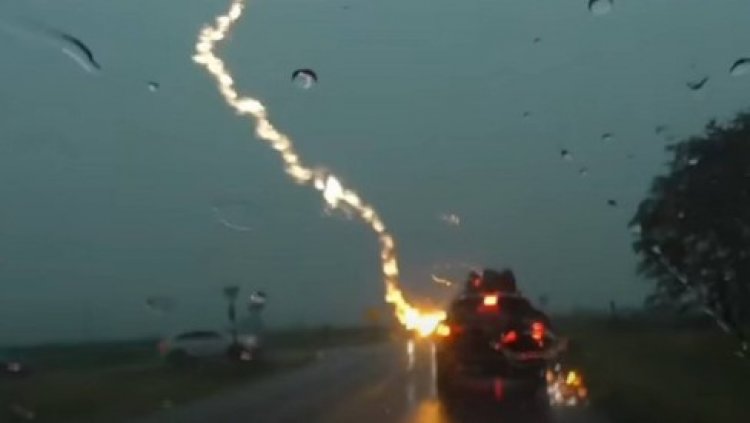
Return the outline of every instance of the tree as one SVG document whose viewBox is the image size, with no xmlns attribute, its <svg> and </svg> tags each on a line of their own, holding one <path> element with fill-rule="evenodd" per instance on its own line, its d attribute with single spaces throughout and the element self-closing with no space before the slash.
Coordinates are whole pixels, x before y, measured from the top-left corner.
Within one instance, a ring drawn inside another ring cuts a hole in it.
<svg viewBox="0 0 750 423">
<path fill-rule="evenodd" d="M 673 154 L 668 173 L 653 179 L 648 197 L 641 202 L 631 224 L 636 235 L 633 248 L 640 257 L 639 273 L 654 281 L 654 288 L 647 300 L 647 305 L 675 307 L 682 310 L 697 308 L 711 316 L 722 329 L 737 336 L 745 353 L 750 351 L 742 326 L 750 320 L 750 113 L 743 113 L 724 126 L 709 121 L 703 135 L 692 137 L 666 148 Z"/>
</svg>

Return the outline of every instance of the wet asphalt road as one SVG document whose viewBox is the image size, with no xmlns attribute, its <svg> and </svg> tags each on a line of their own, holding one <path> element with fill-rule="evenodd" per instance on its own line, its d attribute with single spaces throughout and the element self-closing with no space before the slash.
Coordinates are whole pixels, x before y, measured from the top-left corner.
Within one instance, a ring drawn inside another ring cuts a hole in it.
<svg viewBox="0 0 750 423">
<path fill-rule="evenodd" d="M 223 395 L 159 413 L 138 421 L 138 423 L 173 422 L 200 423 L 279 423 L 302 422 L 337 423 L 341 422 L 376 423 L 390 422 L 407 423 L 559 422 L 566 423 L 607 423 L 606 419 L 596 416 L 588 409 L 553 410 L 545 415 L 537 412 L 508 409 L 488 398 L 447 410 L 437 397 L 434 384 L 434 364 L 431 344 L 420 343 L 410 349 L 406 343 L 391 343 L 382 345 L 334 350 L 323 352 L 315 364 L 259 382 Z"/>
</svg>

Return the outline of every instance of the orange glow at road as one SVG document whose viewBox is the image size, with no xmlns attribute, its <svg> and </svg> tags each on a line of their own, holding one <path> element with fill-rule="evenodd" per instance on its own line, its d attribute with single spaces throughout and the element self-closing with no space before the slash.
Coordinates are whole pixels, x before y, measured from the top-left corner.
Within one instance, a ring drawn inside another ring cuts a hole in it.
<svg viewBox="0 0 750 423">
<path fill-rule="evenodd" d="M 549 398 L 552 405 L 559 406 L 578 406 L 586 404 L 588 396 L 588 392 L 580 372 L 574 370 L 570 370 L 566 372 L 556 366 L 555 370 L 548 370 L 546 376 Z"/>
<path fill-rule="evenodd" d="M 406 423 L 448 423 L 454 421 L 445 412 L 439 401 L 432 399 L 433 400 L 422 401 L 414 411 L 410 414 L 406 420 Z"/>
<path fill-rule="evenodd" d="M 415 331 L 421 336 L 427 336 L 433 333 L 439 323 L 446 318 L 443 310 L 423 310 L 412 305 L 405 299 L 399 283 L 399 276 L 394 239 L 387 229 L 374 207 L 365 202 L 353 189 L 347 188 L 334 174 L 319 168 L 306 167 L 295 149 L 292 139 L 275 128 L 270 121 L 267 109 L 259 100 L 248 96 L 243 96 L 234 88 L 234 78 L 222 59 L 215 54 L 216 43 L 226 38 L 234 23 L 241 17 L 245 4 L 245 0 L 232 0 L 228 12 L 217 17 L 213 26 L 206 26 L 201 30 L 196 44 L 193 60 L 200 65 L 213 77 L 224 100 L 239 115 L 249 117 L 255 124 L 255 135 L 279 153 L 286 173 L 298 184 L 310 186 L 318 190 L 329 207 L 352 212 L 368 225 L 377 236 L 380 243 L 381 266 L 385 285 L 385 301 L 393 305 L 396 317 L 405 328 Z"/>
<path fill-rule="evenodd" d="M 577 373 L 574 371 L 570 371 L 567 376 L 566 379 L 566 384 L 573 386 L 578 386 L 581 384 L 581 380 Z"/>
</svg>

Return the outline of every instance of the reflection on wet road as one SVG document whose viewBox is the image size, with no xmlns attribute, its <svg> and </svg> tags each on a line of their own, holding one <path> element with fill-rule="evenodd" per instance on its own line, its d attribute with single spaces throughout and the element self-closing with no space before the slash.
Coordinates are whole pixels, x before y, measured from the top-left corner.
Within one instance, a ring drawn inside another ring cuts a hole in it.
<svg viewBox="0 0 750 423">
<path fill-rule="evenodd" d="M 315 364 L 300 370 L 256 383 L 239 390 L 187 406 L 173 409 L 146 419 L 141 422 L 261 422 L 265 423 L 292 422 L 342 423 L 347 422 L 452 423 L 512 422 L 603 422 L 584 409 L 566 410 L 564 414 L 553 411 L 549 413 L 508 409 L 489 399 L 478 399 L 460 406 L 446 407 L 438 398 L 435 387 L 434 347 L 428 342 L 407 341 L 371 347 L 353 348 L 325 352 Z"/>
</svg>

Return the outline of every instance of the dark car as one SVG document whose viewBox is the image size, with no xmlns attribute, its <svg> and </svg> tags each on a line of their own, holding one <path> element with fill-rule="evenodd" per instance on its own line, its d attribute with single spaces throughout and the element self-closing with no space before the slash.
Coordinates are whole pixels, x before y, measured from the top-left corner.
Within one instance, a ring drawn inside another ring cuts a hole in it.
<svg viewBox="0 0 750 423">
<path fill-rule="evenodd" d="M 531 305 L 529 301 L 518 293 L 512 272 L 487 270 L 481 275 L 471 274 L 465 289 L 450 305 L 446 319 L 437 331 L 437 385 L 439 393 L 445 398 L 453 398 L 462 394 L 489 394 L 500 400 L 520 399 L 525 403 L 547 404 L 547 389 L 545 375 L 548 363 L 557 353 L 561 345 L 552 332 L 549 318 Z"/>
</svg>

